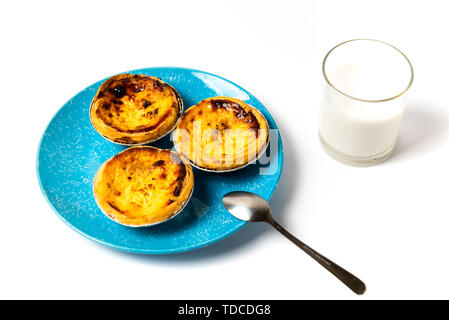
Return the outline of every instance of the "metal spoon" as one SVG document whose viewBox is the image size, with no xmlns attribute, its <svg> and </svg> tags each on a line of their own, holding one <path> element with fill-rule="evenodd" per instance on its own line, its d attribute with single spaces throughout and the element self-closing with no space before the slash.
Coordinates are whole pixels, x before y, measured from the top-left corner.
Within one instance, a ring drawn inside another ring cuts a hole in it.
<svg viewBox="0 0 449 320">
<path fill-rule="evenodd" d="M 225 195 L 222 200 L 225 207 L 233 216 L 240 220 L 251 222 L 265 222 L 271 225 L 315 260 L 339 279 L 354 292 L 360 295 L 364 293 L 366 289 L 365 285 L 361 280 L 317 252 L 305 244 L 287 231 L 273 218 L 271 209 L 267 201 L 258 195 L 249 192 L 239 191 L 234 191 Z"/>
</svg>

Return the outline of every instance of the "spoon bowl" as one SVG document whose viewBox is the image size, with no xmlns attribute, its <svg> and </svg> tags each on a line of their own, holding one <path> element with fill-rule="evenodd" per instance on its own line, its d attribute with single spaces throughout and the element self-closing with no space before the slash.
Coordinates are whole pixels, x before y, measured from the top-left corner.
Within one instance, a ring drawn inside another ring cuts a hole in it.
<svg viewBox="0 0 449 320">
<path fill-rule="evenodd" d="M 267 219 L 271 218 L 271 209 L 267 201 L 263 198 L 256 194 L 244 191 L 234 191 L 225 195 L 222 200 L 225 207 L 230 213 L 238 219 L 243 221 L 254 222 L 266 221 Z"/>
</svg>

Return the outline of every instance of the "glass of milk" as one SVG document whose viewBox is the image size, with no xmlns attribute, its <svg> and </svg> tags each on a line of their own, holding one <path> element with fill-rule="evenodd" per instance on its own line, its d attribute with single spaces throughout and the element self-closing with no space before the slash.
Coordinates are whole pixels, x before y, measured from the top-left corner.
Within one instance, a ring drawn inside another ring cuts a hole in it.
<svg viewBox="0 0 449 320">
<path fill-rule="evenodd" d="M 396 142 L 407 98 L 407 93 L 412 84 L 414 76 L 412 65 L 406 56 L 398 49 L 391 45 L 381 41 L 369 39 L 357 39 L 344 42 L 331 49 L 325 57 L 322 66 L 325 82 L 321 103 L 319 130 L 321 142 L 326 152 L 336 159 L 344 163 L 357 166 L 373 165 L 387 159 L 392 152 Z"/>
</svg>

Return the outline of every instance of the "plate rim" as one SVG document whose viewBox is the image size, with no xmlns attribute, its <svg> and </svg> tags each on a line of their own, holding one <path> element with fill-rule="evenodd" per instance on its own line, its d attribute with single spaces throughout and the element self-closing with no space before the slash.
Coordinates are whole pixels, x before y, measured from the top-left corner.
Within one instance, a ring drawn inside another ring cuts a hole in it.
<svg viewBox="0 0 449 320">
<path fill-rule="evenodd" d="M 73 230 L 84 237 L 96 243 L 98 243 L 106 247 L 129 253 L 151 255 L 166 255 L 180 253 L 185 253 L 197 250 L 221 241 L 241 229 L 248 222 L 241 221 L 233 227 L 216 237 L 207 240 L 197 244 L 174 248 L 175 249 L 137 249 L 110 243 L 94 237 L 84 232 L 73 225 L 61 214 L 57 210 L 50 201 L 46 191 L 43 186 L 39 170 L 40 165 L 39 161 L 42 143 L 46 132 L 53 121 L 65 106 L 77 96 L 84 91 L 95 84 L 100 83 L 115 75 L 115 74 L 95 82 L 89 85 L 85 88 L 79 91 L 69 99 L 56 111 L 47 124 L 40 138 L 37 148 L 35 167 L 39 187 L 46 201 L 56 216 L 60 219 Z M 276 126 L 278 131 L 278 152 L 278 163 L 277 181 L 266 200 L 269 201 L 278 187 L 283 170 L 284 164 L 284 159 L 283 144 L 280 130 L 275 120 L 267 108 L 261 103 L 259 99 L 241 86 L 223 77 L 209 72 L 191 68 L 171 66 L 156 66 L 134 69 L 118 73 L 130 73 L 153 69 L 179 69 L 192 72 L 197 72 L 213 76 L 231 84 L 241 90 L 245 92 L 258 101 L 265 109 L 269 116 Z"/>
</svg>

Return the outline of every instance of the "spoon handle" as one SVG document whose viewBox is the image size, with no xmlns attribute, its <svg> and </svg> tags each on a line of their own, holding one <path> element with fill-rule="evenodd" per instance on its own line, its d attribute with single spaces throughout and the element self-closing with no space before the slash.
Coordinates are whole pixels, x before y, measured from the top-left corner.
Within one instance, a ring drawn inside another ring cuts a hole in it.
<svg viewBox="0 0 449 320">
<path fill-rule="evenodd" d="M 298 239 L 281 226 L 278 222 L 271 218 L 268 222 L 270 224 L 291 241 L 304 251 L 316 261 L 325 268 L 329 271 L 340 280 L 348 287 L 354 292 L 359 295 L 363 294 L 366 289 L 365 284 L 359 279 L 344 269 L 314 250 Z"/>
</svg>

